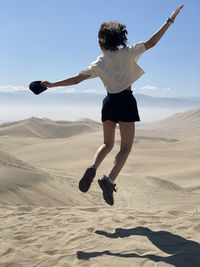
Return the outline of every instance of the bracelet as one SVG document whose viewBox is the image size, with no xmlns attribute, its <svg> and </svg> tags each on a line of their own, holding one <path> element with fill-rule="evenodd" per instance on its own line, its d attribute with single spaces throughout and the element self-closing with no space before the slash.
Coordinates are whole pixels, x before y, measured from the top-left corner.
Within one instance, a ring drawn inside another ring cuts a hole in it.
<svg viewBox="0 0 200 267">
<path fill-rule="evenodd" d="M 175 22 L 170 18 L 168 18 L 167 21 L 167 23 L 171 25 L 171 24 Z"/>
</svg>

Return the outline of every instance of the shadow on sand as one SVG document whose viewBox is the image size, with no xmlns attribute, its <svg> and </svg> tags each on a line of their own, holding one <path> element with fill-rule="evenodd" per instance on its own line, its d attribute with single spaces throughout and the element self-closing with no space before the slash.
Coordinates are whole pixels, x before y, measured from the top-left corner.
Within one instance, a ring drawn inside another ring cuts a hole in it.
<svg viewBox="0 0 200 267">
<path fill-rule="evenodd" d="M 144 227 L 137 227 L 129 229 L 117 228 L 114 233 L 109 233 L 105 231 L 98 230 L 94 232 L 97 234 L 102 235 L 108 238 L 125 238 L 131 236 L 137 235 L 141 236 L 145 236 L 160 250 L 166 253 L 171 255 L 167 256 L 160 256 L 153 254 L 140 255 L 136 253 L 114 253 L 108 250 L 103 251 L 99 252 L 88 252 L 78 251 L 77 254 L 78 259 L 82 260 L 86 260 L 103 255 L 107 255 L 125 258 L 139 258 L 148 259 L 155 262 L 162 262 L 170 264 L 177 267 L 200 267 L 200 243 L 190 240 L 188 240 L 178 235 L 165 231 L 152 231 L 151 229 Z"/>
</svg>

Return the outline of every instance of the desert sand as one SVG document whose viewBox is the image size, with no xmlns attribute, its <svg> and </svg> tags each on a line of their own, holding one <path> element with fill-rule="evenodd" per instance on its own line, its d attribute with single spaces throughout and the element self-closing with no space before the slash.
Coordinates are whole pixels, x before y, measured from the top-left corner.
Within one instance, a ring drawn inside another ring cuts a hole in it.
<svg viewBox="0 0 200 267">
<path fill-rule="evenodd" d="M 102 142 L 102 125 L 89 119 L 83 119 L 74 122 L 64 121 L 52 121 L 48 119 L 30 118 L 22 121 L 0 124 L 0 131 L 0 267 L 72 267 L 76 266 L 107 267 L 171 266 L 184 267 L 200 267 L 200 261 L 200 109 L 194 109 L 174 115 L 165 120 L 152 124 L 137 127 L 134 145 L 130 156 L 125 166 L 117 179 L 117 193 L 114 194 L 115 202 L 114 206 L 110 207 L 103 201 L 102 194 L 96 179 L 92 184 L 90 191 L 85 194 L 78 191 L 78 183 L 86 167 L 90 165 L 97 148 Z M 115 147 L 98 169 L 97 178 L 108 173 L 120 144 L 120 137 L 117 129 Z"/>
</svg>

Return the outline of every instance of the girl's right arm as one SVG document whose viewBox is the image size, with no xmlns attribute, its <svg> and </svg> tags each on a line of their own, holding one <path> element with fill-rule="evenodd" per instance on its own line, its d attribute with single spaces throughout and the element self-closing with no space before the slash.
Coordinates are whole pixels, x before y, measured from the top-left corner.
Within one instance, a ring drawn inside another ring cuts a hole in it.
<svg viewBox="0 0 200 267">
<path fill-rule="evenodd" d="M 54 82 L 44 81 L 41 82 L 41 85 L 46 87 L 50 87 L 67 86 L 74 85 L 78 84 L 83 81 L 89 78 L 90 76 L 91 75 L 87 75 L 79 74 L 79 75 L 72 77 L 62 80 Z"/>
</svg>

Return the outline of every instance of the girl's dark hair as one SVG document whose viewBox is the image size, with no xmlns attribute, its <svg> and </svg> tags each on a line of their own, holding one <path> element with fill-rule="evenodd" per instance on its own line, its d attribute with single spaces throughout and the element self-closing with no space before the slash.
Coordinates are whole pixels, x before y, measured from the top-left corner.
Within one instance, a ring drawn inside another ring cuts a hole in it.
<svg viewBox="0 0 200 267">
<path fill-rule="evenodd" d="M 127 43 L 127 36 L 126 36 L 128 33 L 126 29 L 126 26 L 118 22 L 110 21 L 112 22 L 103 22 L 101 26 L 98 34 L 99 42 L 100 47 L 106 50 L 116 50 L 121 46 L 126 47 Z"/>
</svg>

